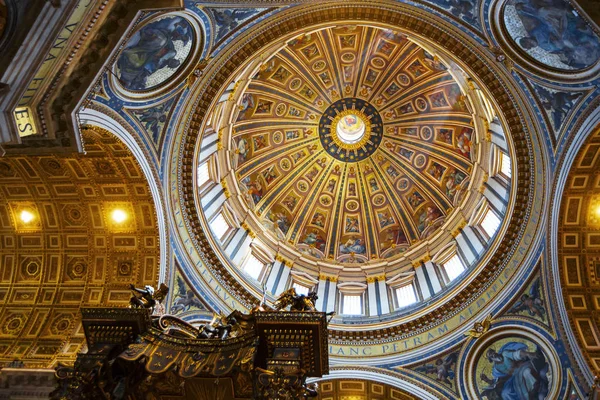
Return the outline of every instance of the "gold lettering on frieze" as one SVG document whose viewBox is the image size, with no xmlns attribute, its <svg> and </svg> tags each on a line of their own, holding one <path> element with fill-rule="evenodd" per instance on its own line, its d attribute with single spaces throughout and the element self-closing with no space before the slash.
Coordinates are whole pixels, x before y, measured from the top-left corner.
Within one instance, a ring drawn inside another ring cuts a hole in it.
<svg viewBox="0 0 600 400">
<path fill-rule="evenodd" d="M 505 284 L 512 276 L 520 264 L 520 260 L 515 259 L 506 266 L 503 272 L 489 288 L 459 313 L 440 325 L 435 326 L 413 337 L 384 344 L 366 344 L 362 346 L 353 346 L 330 344 L 329 350 L 329 354 L 333 356 L 346 357 L 364 357 L 388 355 L 411 350 L 422 346 L 437 340 L 451 333 L 458 328 L 463 326 L 478 315 L 481 310 L 492 300 L 494 296 Z M 529 240 L 525 236 L 523 242 L 517 251 L 521 259 L 524 256 L 527 249 Z"/>
<path fill-rule="evenodd" d="M 20 137 L 24 137 L 37 134 L 38 132 L 34 118 L 32 113 L 30 107 L 19 107 L 14 110 L 14 116 L 17 127 L 18 132 Z"/>
</svg>

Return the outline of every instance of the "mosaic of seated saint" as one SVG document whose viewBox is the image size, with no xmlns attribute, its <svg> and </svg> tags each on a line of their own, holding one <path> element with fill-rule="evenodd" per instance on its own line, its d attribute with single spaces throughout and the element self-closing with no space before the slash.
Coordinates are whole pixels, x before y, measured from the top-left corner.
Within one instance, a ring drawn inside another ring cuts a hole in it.
<svg viewBox="0 0 600 400">
<path fill-rule="evenodd" d="M 183 64 L 191 51 L 193 39 L 193 30 L 189 22 L 179 16 L 172 16 L 156 20 L 144 26 L 130 38 L 118 59 L 116 73 L 120 82 L 126 89 L 136 91 L 146 90 L 159 85 L 171 77 Z"/>
</svg>

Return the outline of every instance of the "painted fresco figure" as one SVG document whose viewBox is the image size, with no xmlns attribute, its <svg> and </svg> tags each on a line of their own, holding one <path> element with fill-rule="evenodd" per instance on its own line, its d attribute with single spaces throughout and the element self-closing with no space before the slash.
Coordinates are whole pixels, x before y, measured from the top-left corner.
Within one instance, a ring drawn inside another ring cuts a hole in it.
<svg viewBox="0 0 600 400">
<path fill-rule="evenodd" d="M 546 7 L 542 4 L 535 1 L 525 0 L 517 0 L 515 3 L 515 9 L 517 10 L 522 23 L 529 36 L 519 38 L 519 44 L 525 49 L 530 49 L 538 46 L 550 53 L 553 53 L 560 50 L 559 45 L 559 41 L 563 35 L 566 24 L 565 14 L 561 12 L 556 13 L 552 8 Z"/>
<path fill-rule="evenodd" d="M 315 230 L 312 232 L 307 233 L 306 237 L 304 238 L 303 243 L 309 245 L 309 246 L 313 246 L 321 251 L 324 251 L 326 242 L 325 241 L 323 237 L 318 233 L 319 232 Z"/>
<path fill-rule="evenodd" d="M 418 225 L 417 227 L 421 233 L 433 224 L 436 219 L 442 216 L 440 210 L 436 207 L 431 206 L 427 206 L 427 208 L 420 213 L 418 220 Z"/>
<path fill-rule="evenodd" d="M 351 182 L 349 185 L 349 187 L 348 192 L 349 196 L 356 196 L 356 187 L 355 183 Z"/>
<path fill-rule="evenodd" d="M 249 147 L 248 142 L 245 138 L 241 138 L 238 143 L 235 152 L 238 156 L 238 165 L 246 161 L 249 150 Z"/>
<path fill-rule="evenodd" d="M 492 378 L 481 373 L 480 378 L 489 385 L 481 394 L 491 400 L 499 399 L 506 400 L 544 400 L 548 394 L 549 382 L 547 376 L 549 367 L 544 355 L 538 346 L 535 352 L 529 352 L 527 344 L 516 342 L 508 342 L 502 346 L 498 352 L 489 348 L 486 354 L 488 361 L 492 363 Z"/>
<path fill-rule="evenodd" d="M 251 94 L 245 93 L 243 94 L 242 99 L 238 108 L 240 112 L 238 113 L 237 121 L 240 121 L 250 117 L 253 114 L 255 105 L 254 97 Z"/>
<path fill-rule="evenodd" d="M 143 123 L 146 130 L 151 133 L 154 140 L 158 140 L 162 128 L 167 119 L 168 111 L 164 106 L 162 107 L 155 107 L 145 110 L 140 116 L 140 121 Z"/>
<path fill-rule="evenodd" d="M 213 9 L 212 12 L 216 23 L 219 28 L 216 36 L 216 41 L 218 41 L 231 31 L 236 28 L 248 18 L 257 12 L 253 9 Z"/>
<path fill-rule="evenodd" d="M 449 198 L 453 199 L 457 192 L 461 190 L 462 188 L 461 184 L 467 176 L 465 174 L 452 168 L 446 177 L 442 186 L 444 187 Z"/>
<path fill-rule="evenodd" d="M 371 188 L 372 191 L 378 191 L 379 189 L 377 182 L 374 178 L 370 178 L 369 180 L 369 184 Z"/>
<path fill-rule="evenodd" d="M 541 103 L 545 110 L 549 111 L 552 119 L 552 123 L 555 130 L 559 130 L 564 120 L 576 101 L 581 95 L 581 93 L 571 93 L 560 91 L 551 91 L 545 88 L 538 86 L 537 89 Z"/>
<path fill-rule="evenodd" d="M 346 232 L 356 233 L 359 232 L 359 222 L 357 218 L 351 217 L 347 217 L 346 220 Z"/>
<path fill-rule="evenodd" d="M 463 128 L 460 134 L 457 139 L 457 149 L 459 153 L 466 157 L 471 157 L 471 148 L 472 144 L 471 139 L 471 130 L 468 128 Z"/>
<path fill-rule="evenodd" d="M 191 289 L 187 289 L 186 284 L 181 276 L 177 276 L 178 290 L 174 301 L 170 311 L 174 315 L 180 313 L 186 312 L 193 308 L 205 309 L 203 303 L 197 298 L 195 294 Z"/>
<path fill-rule="evenodd" d="M 320 213 L 315 213 L 312 220 L 311 219 L 311 224 L 318 226 L 322 228 L 324 227 L 325 221 L 324 215 Z"/>
<path fill-rule="evenodd" d="M 248 194 L 251 195 L 252 198 L 255 204 L 259 202 L 262 198 L 263 194 L 263 190 L 262 186 L 258 180 L 256 181 L 251 181 L 247 183 L 248 190 Z"/>
<path fill-rule="evenodd" d="M 184 46 L 192 39 L 191 28 L 187 22 L 180 17 L 163 19 L 147 25 L 133 35 L 117 61 L 119 72 L 119 79 L 125 87 L 131 90 L 143 90 L 148 89 L 147 78 L 159 70 L 166 67 L 174 69 L 180 66 L 181 61 L 176 58 L 177 52 L 173 41 L 182 41 Z"/>
<path fill-rule="evenodd" d="M 574 10 L 570 4 L 564 0 L 513 0 L 513 4 L 524 28 L 527 33 L 526 37 L 515 38 L 520 46 L 525 50 L 539 47 L 547 52 L 558 56 L 560 62 L 574 69 L 586 68 L 596 62 L 600 56 L 600 44 L 597 36 L 579 15 L 574 14 Z"/>
<path fill-rule="evenodd" d="M 477 8 L 476 0 L 449 0 L 450 8 L 450 12 L 455 15 L 464 18 L 462 19 L 471 24 L 476 24 L 476 20 L 474 12 Z"/>
<path fill-rule="evenodd" d="M 520 299 L 508 312 L 518 313 L 524 311 L 525 311 L 532 317 L 538 316 L 544 321 L 546 312 L 543 299 L 541 297 L 540 283 L 540 279 L 538 277 L 533 283 L 530 289 L 528 294 L 523 294 Z"/>
<path fill-rule="evenodd" d="M 353 253 L 358 254 L 364 254 L 366 249 L 363 239 L 357 238 L 355 239 L 350 239 L 344 244 L 340 245 L 340 253 L 345 254 L 349 254 Z"/>
<path fill-rule="evenodd" d="M 289 229 L 289 223 L 288 219 L 286 215 L 282 213 L 276 213 L 276 223 L 280 230 L 286 235 Z"/>
<path fill-rule="evenodd" d="M 455 374 L 453 366 L 456 362 L 458 354 L 454 353 L 449 355 L 444 358 L 439 358 L 435 361 L 435 365 L 431 364 L 427 364 L 422 366 L 417 367 L 415 370 L 421 372 L 429 374 L 435 374 L 437 381 L 452 385 L 452 380 L 454 380 Z"/>
</svg>

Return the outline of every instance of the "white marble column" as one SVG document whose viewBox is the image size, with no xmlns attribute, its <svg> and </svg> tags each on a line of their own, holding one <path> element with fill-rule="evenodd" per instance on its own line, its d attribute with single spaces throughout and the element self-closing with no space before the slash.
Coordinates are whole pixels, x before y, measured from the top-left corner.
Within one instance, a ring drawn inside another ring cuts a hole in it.
<svg viewBox="0 0 600 400">
<path fill-rule="evenodd" d="M 337 279 L 329 279 L 328 282 L 329 283 L 328 288 L 328 292 L 327 301 L 326 305 L 327 305 L 325 312 L 330 312 L 335 311 L 335 307 L 336 297 L 338 295 L 337 290 Z"/>
<path fill-rule="evenodd" d="M 287 262 L 287 263 L 284 261 L 282 269 L 280 278 L 275 290 L 274 295 L 277 296 L 287 289 L 287 285 L 289 277 L 291 270 L 291 263 Z"/>
<path fill-rule="evenodd" d="M 379 292 L 379 301 L 381 310 L 381 314 L 386 314 L 390 312 L 389 300 L 387 284 L 386 285 L 385 277 L 381 277 L 381 278 L 377 280 L 376 284 Z"/>
<path fill-rule="evenodd" d="M 370 316 L 375 316 L 379 314 L 377 304 L 378 306 L 377 295 L 377 282 L 376 278 L 369 277 L 367 280 L 368 308 L 368 312 Z"/>
</svg>

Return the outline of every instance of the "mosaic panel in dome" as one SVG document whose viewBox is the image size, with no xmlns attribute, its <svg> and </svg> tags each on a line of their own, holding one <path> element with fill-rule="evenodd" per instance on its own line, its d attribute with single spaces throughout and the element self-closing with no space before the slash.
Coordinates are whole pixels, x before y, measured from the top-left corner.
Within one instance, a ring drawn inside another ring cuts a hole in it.
<svg viewBox="0 0 600 400">
<path fill-rule="evenodd" d="M 205 304 L 201 301 L 199 297 L 194 291 L 189 283 L 185 279 L 183 275 L 180 271 L 178 264 L 175 269 L 175 274 L 172 287 L 171 304 L 168 311 L 169 315 L 175 315 L 181 318 L 189 313 L 193 313 L 195 316 L 199 313 L 205 312 L 209 314 L 209 310 Z"/>
<path fill-rule="evenodd" d="M 446 354 L 441 354 L 436 357 L 418 365 L 409 367 L 410 369 L 422 374 L 433 380 L 446 386 L 456 392 L 457 391 L 458 373 L 456 366 L 459 355 L 458 351 L 454 351 Z M 405 367 L 397 367 L 399 370 Z"/>
<path fill-rule="evenodd" d="M 565 70 L 575 70 L 587 68 L 595 64 L 600 56 L 600 44 L 599 37 L 568 1 L 564 0 L 508 0 L 504 9 L 504 23 L 507 31 L 515 44 L 533 59 L 547 66 Z"/>
<path fill-rule="evenodd" d="M 282 19 L 267 27 L 261 27 L 265 34 L 262 41 L 251 42 L 243 44 L 235 43 L 238 45 L 234 47 L 236 56 L 224 64 L 227 67 L 215 74 L 215 78 L 208 84 L 207 89 L 216 94 L 222 93 L 223 89 L 228 88 L 225 93 L 230 92 L 229 100 L 232 102 L 224 102 L 224 106 L 234 106 L 241 105 L 243 110 L 245 109 L 247 114 L 251 116 L 251 112 L 246 103 L 251 100 L 238 99 L 236 95 L 241 91 L 245 91 L 245 86 L 247 82 L 247 75 L 238 76 L 240 85 L 236 86 L 230 82 L 231 77 L 227 71 L 242 70 L 245 65 L 245 60 L 249 60 L 251 65 L 255 65 L 259 62 L 264 62 L 263 69 L 267 69 L 271 59 L 261 51 L 260 55 L 265 57 L 251 57 L 245 55 L 254 54 L 258 55 L 262 47 L 271 43 L 272 38 L 276 38 L 282 35 L 290 33 L 300 26 L 305 26 L 318 19 L 302 19 L 306 16 L 312 16 L 321 15 L 321 8 L 316 6 L 311 9 L 309 14 L 304 11 L 294 15 L 295 10 L 290 10 L 292 17 L 289 19 Z M 202 199 L 207 199 L 204 189 L 195 187 L 196 175 L 185 177 L 182 173 L 182 177 L 180 180 L 184 188 L 180 199 L 186 199 L 186 210 L 190 210 L 190 215 L 194 222 L 193 228 L 188 227 L 195 237 L 202 241 L 201 249 L 199 250 L 200 256 L 196 257 L 193 249 L 189 250 L 196 259 L 193 261 L 198 261 L 198 272 L 204 277 L 205 271 L 209 271 L 209 277 L 206 281 L 210 283 L 213 280 L 211 274 L 216 274 L 212 276 L 221 276 L 228 281 L 226 284 L 236 284 L 230 282 L 239 279 L 241 274 L 232 273 L 228 273 L 230 268 L 235 266 L 226 264 L 222 266 L 216 265 L 221 263 L 212 262 L 216 254 L 219 258 L 222 254 L 218 248 L 214 248 L 216 238 L 209 234 L 203 233 L 208 231 L 206 219 L 215 214 L 208 213 L 198 218 L 200 223 L 196 224 L 195 212 L 199 212 L 198 205 Z M 518 174 L 519 179 L 523 177 L 523 181 L 519 180 L 519 185 L 515 190 L 520 193 L 517 197 L 521 199 L 515 206 L 519 213 L 513 217 L 513 222 L 520 221 L 509 226 L 510 233 L 501 240 L 501 246 L 499 251 L 495 253 L 492 260 L 485 268 L 486 273 L 485 278 L 475 280 L 478 286 L 481 282 L 489 282 L 503 272 L 510 276 L 519 266 L 519 260 L 515 260 L 505 268 L 503 263 L 506 259 L 506 252 L 515 244 L 511 241 L 515 238 L 520 238 L 520 232 L 516 231 L 518 225 L 523 226 L 523 221 L 529 221 L 528 218 L 532 215 L 535 217 L 539 214 L 537 209 L 533 209 L 532 214 L 525 210 L 528 201 L 535 198 L 527 195 L 527 189 L 522 186 L 530 183 L 529 177 L 539 177 L 539 175 L 532 174 L 526 175 L 532 165 L 519 163 L 518 168 L 515 170 L 515 179 Z M 215 148 L 219 149 L 218 154 L 211 154 L 207 164 L 211 168 L 216 160 L 220 162 L 223 155 L 229 155 L 236 150 L 229 142 L 230 137 L 228 129 L 221 129 L 222 125 L 217 124 L 219 129 L 211 130 L 212 126 L 206 127 L 204 131 L 201 126 L 196 125 L 194 128 L 187 131 L 188 139 L 182 143 L 187 152 L 195 145 L 196 150 L 200 150 L 200 157 L 209 157 L 208 152 L 202 152 L 200 146 L 208 144 L 216 139 Z M 444 311 L 437 314 L 432 313 L 428 316 L 432 320 L 418 317 L 414 324 L 411 320 L 410 324 L 399 324 L 389 328 L 394 332 L 401 332 L 411 335 L 418 329 L 423 326 L 430 327 L 430 322 L 434 327 L 438 320 L 444 323 L 447 319 L 447 310 L 456 307 L 461 307 L 465 304 L 470 304 L 471 298 L 475 306 L 475 300 L 474 293 L 484 285 L 477 287 L 473 284 L 457 295 L 447 308 L 444 305 Z M 461 42 L 451 35 L 440 35 L 440 43 L 447 44 L 450 49 L 450 42 L 454 49 L 459 47 L 464 55 L 463 59 L 469 65 L 474 65 L 478 75 L 481 71 L 482 80 L 494 95 L 495 98 L 506 100 L 501 103 L 501 107 L 511 109 L 510 96 L 499 95 L 502 90 L 503 85 L 497 85 L 496 78 L 491 78 L 496 74 L 489 74 L 486 65 L 478 64 L 477 59 L 478 55 L 471 54 L 469 49 L 461 48 Z M 386 20 L 388 14 L 375 12 L 371 14 L 371 8 L 360 9 L 356 9 L 349 7 L 340 7 L 336 4 L 322 11 L 323 20 L 341 20 L 343 16 L 349 19 L 355 19 L 362 18 L 377 21 L 382 20 Z M 222 180 L 219 181 L 223 187 L 226 206 L 235 201 L 239 201 L 239 193 L 234 190 L 238 187 L 231 180 L 230 170 L 224 172 L 218 165 L 216 171 L 210 171 L 216 174 L 212 177 L 215 181 L 215 192 L 218 184 L 216 180 L 226 175 L 227 180 L 224 184 Z M 194 115 L 194 121 L 212 121 L 213 116 L 217 114 L 216 110 L 210 108 L 210 102 L 214 100 L 215 95 L 199 97 L 199 104 Z M 537 140 L 535 135 L 521 135 L 521 128 L 520 121 L 514 120 L 515 122 L 511 128 L 511 132 L 515 138 L 519 138 L 515 143 L 517 150 L 516 154 L 520 157 L 524 154 L 528 154 L 526 147 L 520 148 L 521 144 L 525 144 L 531 138 Z M 335 338 L 346 343 L 350 343 L 355 340 L 369 340 L 369 335 L 374 334 L 370 331 L 364 332 L 357 329 L 340 331 L 339 337 L 335 330 Z M 246 224 L 242 224 L 241 229 L 237 232 L 243 235 L 247 235 L 242 245 L 242 249 L 246 243 L 258 244 L 259 238 L 255 236 L 257 229 L 256 224 L 250 227 Z M 254 291 L 250 290 L 238 289 L 237 285 L 234 290 L 229 291 L 229 287 L 226 286 L 225 296 L 226 298 L 232 291 L 241 296 L 253 295 Z M 424 334 L 422 343 L 419 338 L 415 338 L 414 345 L 412 341 L 405 341 L 407 348 L 411 348 L 418 347 L 417 342 L 424 345 L 432 340 Z M 433 32 L 434 36 L 440 32 L 437 29 L 424 23 L 418 22 L 415 26 L 424 31 L 422 32 Z M 334 345 L 332 354 L 351 354 L 353 349 L 343 348 Z M 502 280 L 499 285 L 494 285 L 492 291 L 486 293 L 488 299 L 494 297 L 499 287 L 505 286 Z M 469 309 L 469 314 L 461 314 L 462 321 L 458 323 L 460 326 L 464 325 L 464 319 L 469 320 L 473 314 L 473 310 Z M 458 314 L 453 313 L 453 319 L 455 314 L 457 318 L 447 325 L 444 325 L 445 332 L 454 329 L 454 322 L 458 320 Z M 183 169 L 190 170 L 189 165 L 198 159 L 194 157 L 194 161 L 190 160 L 183 160 Z M 376 356 L 386 352 L 386 348 L 384 345 L 383 349 L 379 348 L 372 354 Z M 534 165 L 541 165 L 541 156 L 537 154 L 532 154 L 536 157 Z M 182 170 L 174 168 L 171 170 L 172 176 L 177 177 Z M 486 304 L 486 300 L 479 298 L 476 304 L 476 308 L 482 308 L 479 304 Z M 528 253 L 525 248 L 521 247 L 515 255 Z M 210 262 L 204 260 L 204 252 L 212 257 Z M 386 330 L 376 330 L 376 334 L 388 334 L 387 327 Z M 283 140 L 283 137 L 279 135 L 274 135 L 276 139 L 274 142 L 279 142 Z M 245 214 L 246 221 L 250 221 L 251 214 Z M 529 194 L 535 196 L 539 191 L 529 191 Z M 412 16 L 406 14 L 406 18 L 412 23 Z M 531 204 L 535 207 L 540 203 L 532 201 Z M 221 291 L 217 289 L 216 293 L 222 298 Z M 294 261 L 304 261 L 304 258 L 294 259 Z M 397 21 L 390 18 L 390 23 L 397 23 Z M 437 333 L 432 330 L 433 334 L 432 338 L 435 338 Z M 233 89 L 234 94 L 232 97 L 229 88 Z M 242 145 L 242 153 L 247 147 Z M 540 183 L 537 188 L 543 191 Z M 249 280 L 245 283 L 256 283 Z M 282 261 L 277 259 L 283 263 L 285 261 L 287 266 L 287 260 Z M 510 142 L 509 147 L 512 152 L 511 144 Z M 206 164 L 201 164 L 203 169 Z M 191 200 L 193 197 L 194 200 L 193 205 Z M 200 257 L 204 261 L 200 263 Z M 200 139 L 201 136 L 206 142 Z M 491 67 L 495 72 L 495 67 Z M 477 151 L 477 155 L 482 154 Z M 288 168 L 286 164 L 283 168 Z M 192 165 L 192 170 L 196 167 Z M 254 109 L 254 105 L 250 108 Z M 529 229 L 529 225 L 525 228 Z M 316 265 L 324 265 L 320 263 Z"/>
<path fill-rule="evenodd" d="M 267 9 L 268 8 L 207 8 L 208 11 L 214 22 L 213 26 L 214 32 L 214 44 L 218 44 L 223 39 L 242 25 L 243 25 L 251 19 Z M 202 7 L 199 4 L 198 7 Z"/>
<path fill-rule="evenodd" d="M 553 376 L 554 373 L 548 361 L 548 356 L 538 342 L 529 338 L 510 336 L 493 341 L 485 348 L 475 364 L 475 378 L 478 395 L 482 398 L 526 398 L 549 399 L 552 386 L 556 386 Z"/>
<path fill-rule="evenodd" d="M 505 313 L 505 315 L 523 316 L 526 317 L 531 318 L 544 324 L 549 325 L 549 315 L 547 307 L 547 300 L 542 287 L 542 281 L 538 272 L 531 281 L 525 287 L 520 294 L 516 296 L 515 300 Z"/>
<path fill-rule="evenodd" d="M 534 90 L 545 114 L 552 130 L 554 133 L 554 137 L 558 137 L 565 120 L 566 122 L 575 106 L 582 96 L 583 92 L 570 92 L 558 90 L 547 87 L 537 84 L 531 84 Z"/>
<path fill-rule="evenodd" d="M 165 130 L 169 120 L 172 116 L 171 113 L 174 105 L 178 97 L 174 96 L 164 102 L 147 108 L 133 109 L 127 109 L 134 117 L 136 121 L 140 124 L 149 136 L 157 149 L 161 149 L 165 136 Z"/>
<path fill-rule="evenodd" d="M 167 15 L 153 20 L 142 27 L 131 36 L 117 59 L 115 73 L 121 85 L 126 89 L 132 91 L 142 91 L 157 87 L 173 76 L 185 63 L 192 50 L 195 37 L 193 27 L 187 19 L 178 15 Z"/>
</svg>

